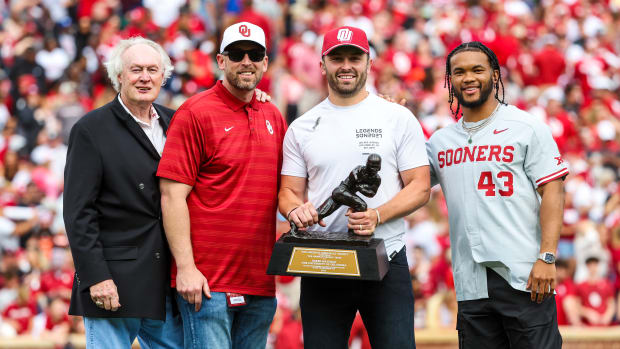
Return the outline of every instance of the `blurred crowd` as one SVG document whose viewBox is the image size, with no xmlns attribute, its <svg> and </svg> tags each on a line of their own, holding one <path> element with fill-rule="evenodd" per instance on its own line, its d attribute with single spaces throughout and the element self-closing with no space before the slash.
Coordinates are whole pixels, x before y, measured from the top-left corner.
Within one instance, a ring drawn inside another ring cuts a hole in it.
<svg viewBox="0 0 620 349">
<path fill-rule="evenodd" d="M 620 162 L 620 0 L 429 0 L 142 0 L 0 0 L 0 337 L 23 335 L 52 340 L 62 348 L 69 333 L 83 333 L 82 320 L 66 316 L 74 269 L 62 220 L 63 173 L 69 130 L 83 114 L 110 101 L 115 95 L 101 64 L 120 39 L 141 34 L 162 44 L 172 59 L 175 71 L 156 102 L 176 109 L 188 97 L 212 86 L 222 73 L 216 67 L 215 56 L 223 28 L 237 21 L 249 21 L 263 27 L 268 41 L 269 69 L 258 87 L 268 92 L 289 123 L 325 97 L 326 85 L 319 68 L 322 34 L 339 25 L 362 27 L 370 40 L 373 63 L 367 89 L 399 99 L 405 98 L 427 134 L 454 122 L 445 87 L 445 56 L 461 42 L 479 40 L 494 50 L 502 66 L 505 101 L 532 113 L 549 125 L 571 173 L 565 181 L 566 197 L 564 225 L 558 250 L 557 312 L 561 325 L 604 326 L 620 323 L 620 193 L 618 182 Z M 430 204 L 408 217 L 407 245 L 416 303 L 416 328 L 455 328 L 456 304 L 450 263 L 447 212 L 441 191 L 435 188 Z M 298 305 L 299 279 L 278 277 L 279 306 L 270 333 L 269 346 L 277 349 L 301 348 L 302 338 Z M 361 322 L 356 320 L 352 333 L 352 347 L 369 348 Z M 288 229 L 281 221 L 280 233 Z"/>
</svg>

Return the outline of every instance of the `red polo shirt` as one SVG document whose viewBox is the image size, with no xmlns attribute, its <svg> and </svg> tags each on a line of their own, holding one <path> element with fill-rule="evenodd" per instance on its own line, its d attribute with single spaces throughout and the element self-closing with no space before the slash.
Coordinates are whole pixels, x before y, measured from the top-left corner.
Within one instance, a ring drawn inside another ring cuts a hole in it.
<svg viewBox="0 0 620 349">
<path fill-rule="evenodd" d="M 212 291 L 271 296 L 275 294 L 274 276 L 266 275 L 267 265 L 275 242 L 277 198 L 282 157 L 282 144 L 287 125 L 277 109 L 272 103 L 260 103 L 253 97 L 250 103 L 245 103 L 235 97 L 218 81 L 214 87 L 190 98 L 176 112 L 167 131 L 167 140 L 159 166 L 157 176 L 183 183 L 193 187 L 187 199 L 190 217 L 192 249 L 196 265 L 206 278 Z M 173 262 L 172 271 L 172 282 L 175 287 L 176 267 Z"/>
</svg>

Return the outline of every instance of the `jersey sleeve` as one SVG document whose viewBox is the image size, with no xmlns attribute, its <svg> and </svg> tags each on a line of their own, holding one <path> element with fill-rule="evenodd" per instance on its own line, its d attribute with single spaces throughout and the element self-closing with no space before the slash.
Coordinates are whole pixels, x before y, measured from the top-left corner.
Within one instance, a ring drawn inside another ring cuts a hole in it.
<svg viewBox="0 0 620 349">
<path fill-rule="evenodd" d="M 307 176 L 307 169 L 300 145 L 296 137 L 293 127 L 289 127 L 285 135 L 283 145 L 283 161 L 281 174 L 291 176 L 306 178 Z"/>
<path fill-rule="evenodd" d="M 168 129 L 166 142 L 158 168 L 157 172 L 157 176 L 192 186 L 195 184 L 204 153 L 204 140 L 203 131 L 199 122 L 189 110 L 185 109 L 180 109 L 175 114 Z"/>
<path fill-rule="evenodd" d="M 407 111 L 408 116 L 405 118 L 403 127 L 398 130 L 400 133 L 400 140 L 397 146 L 397 151 L 396 158 L 399 172 L 427 165 L 429 164 L 425 145 L 425 138 L 420 124 L 413 114 Z"/>
<path fill-rule="evenodd" d="M 531 182 L 535 184 L 535 188 L 557 179 L 565 177 L 568 173 L 567 163 L 562 159 L 557 146 L 552 136 L 550 129 L 545 125 L 541 123 L 533 126 L 533 133 L 530 140 L 525 158 L 524 165 L 525 171 Z"/>
</svg>

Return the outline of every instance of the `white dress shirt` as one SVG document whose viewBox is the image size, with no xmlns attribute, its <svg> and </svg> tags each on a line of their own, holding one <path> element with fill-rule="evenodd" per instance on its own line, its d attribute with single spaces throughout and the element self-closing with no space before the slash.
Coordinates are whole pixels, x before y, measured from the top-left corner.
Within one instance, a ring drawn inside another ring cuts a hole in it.
<svg viewBox="0 0 620 349">
<path fill-rule="evenodd" d="M 158 120 L 160 117 L 154 107 L 151 105 L 150 113 L 151 119 L 149 124 L 139 119 L 134 115 L 130 111 L 123 102 L 119 93 L 118 98 L 120 103 L 127 112 L 137 122 L 153 145 L 161 157 L 166 139 L 165 134 Z"/>
</svg>

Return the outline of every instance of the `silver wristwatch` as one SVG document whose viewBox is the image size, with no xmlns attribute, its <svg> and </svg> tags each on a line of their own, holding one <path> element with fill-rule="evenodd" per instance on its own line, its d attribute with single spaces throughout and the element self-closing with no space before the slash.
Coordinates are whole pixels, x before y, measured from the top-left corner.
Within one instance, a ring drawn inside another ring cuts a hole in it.
<svg viewBox="0 0 620 349">
<path fill-rule="evenodd" d="M 539 255 L 538 258 L 548 264 L 554 264 L 556 259 L 555 255 L 553 253 L 549 252 L 544 252 Z"/>
</svg>

